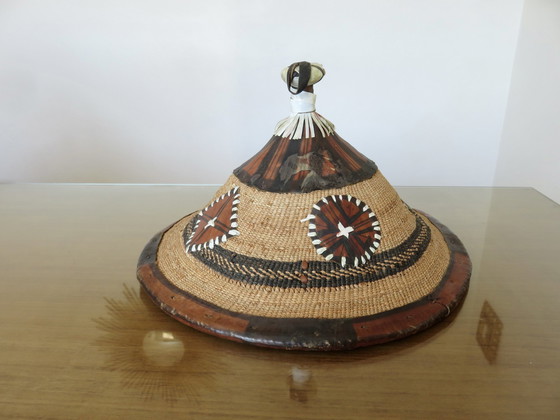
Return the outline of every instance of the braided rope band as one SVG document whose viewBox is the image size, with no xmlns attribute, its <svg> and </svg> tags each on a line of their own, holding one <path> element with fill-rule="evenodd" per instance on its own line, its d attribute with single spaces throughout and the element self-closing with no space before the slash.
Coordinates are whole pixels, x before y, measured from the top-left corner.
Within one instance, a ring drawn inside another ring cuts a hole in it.
<svg viewBox="0 0 560 420">
<path fill-rule="evenodd" d="M 251 257 L 229 251 L 220 246 L 216 246 L 212 249 L 203 249 L 192 256 L 210 268 L 229 278 L 250 284 L 286 288 L 311 288 L 338 287 L 376 281 L 403 271 L 412 266 L 423 254 L 430 242 L 431 233 L 429 228 L 422 218 L 415 214 L 416 218 L 416 227 L 409 237 L 401 244 L 394 248 L 373 255 L 369 263 L 361 266 L 350 266 L 342 267 L 338 263 L 326 261 L 312 261 L 282 262 Z M 184 238 L 189 237 L 196 221 L 190 220 L 182 234 Z M 301 282 L 302 274 L 307 278 L 305 282 Z"/>
<path fill-rule="evenodd" d="M 146 246 L 139 259 L 137 274 L 139 281 L 148 294 L 159 307 L 173 318 L 194 328 L 232 341 L 245 342 L 265 347 L 298 350 L 343 350 L 391 341 L 415 334 L 439 322 L 446 317 L 460 304 L 467 292 L 471 271 L 471 262 L 462 243 L 450 230 L 433 218 L 429 220 L 440 231 L 450 252 L 447 267 L 441 276 L 436 279 L 436 287 L 421 298 L 397 308 L 365 316 L 353 316 L 333 319 L 292 317 L 274 318 L 245 314 L 229 310 L 199 298 L 175 285 L 160 269 L 160 263 L 157 258 L 158 249 L 167 229 L 156 235 Z"/>
</svg>

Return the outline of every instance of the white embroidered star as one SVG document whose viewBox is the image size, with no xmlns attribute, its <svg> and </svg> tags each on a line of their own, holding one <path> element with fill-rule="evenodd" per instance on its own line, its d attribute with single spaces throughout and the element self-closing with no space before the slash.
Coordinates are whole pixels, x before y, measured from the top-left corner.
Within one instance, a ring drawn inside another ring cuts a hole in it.
<svg viewBox="0 0 560 420">
<path fill-rule="evenodd" d="M 208 223 L 204 226 L 204 230 L 205 229 L 211 226 L 212 227 L 216 226 L 215 225 L 215 222 L 217 218 L 218 217 L 215 217 L 208 221 Z"/>
<path fill-rule="evenodd" d="M 344 227 L 340 221 L 338 223 L 339 234 L 338 232 L 336 236 L 337 237 L 345 236 L 348 240 L 349 238 L 349 234 L 354 231 L 353 227 L 352 226 Z"/>
</svg>

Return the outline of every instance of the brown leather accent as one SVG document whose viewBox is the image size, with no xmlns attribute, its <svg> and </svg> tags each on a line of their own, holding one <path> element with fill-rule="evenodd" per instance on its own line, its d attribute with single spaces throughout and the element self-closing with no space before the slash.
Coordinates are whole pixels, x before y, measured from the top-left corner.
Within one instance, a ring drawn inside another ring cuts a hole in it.
<svg viewBox="0 0 560 420">
<path fill-rule="evenodd" d="M 381 313 L 360 318 L 324 319 L 300 318 L 271 318 L 235 313 L 203 301 L 172 285 L 158 269 L 155 253 L 164 232 L 157 234 L 147 245 L 139 260 L 137 277 L 152 299 L 162 310 L 177 320 L 203 332 L 238 342 L 245 342 L 264 347 L 299 350 L 346 350 L 396 340 L 422 331 L 447 317 L 459 304 L 467 293 L 471 271 L 471 262 L 461 241 L 446 227 L 430 216 L 430 219 L 444 235 L 451 254 L 447 271 L 434 291 L 421 299 L 399 308 Z M 303 273 L 301 280 L 307 276 Z"/>
<path fill-rule="evenodd" d="M 240 167 L 248 174 L 249 178 L 253 176 L 258 172 L 259 168 L 265 160 L 267 156 L 274 147 L 276 147 L 276 140 L 273 136 L 262 149 L 254 156 L 249 160 Z"/>
<path fill-rule="evenodd" d="M 358 346 L 363 346 L 382 343 L 413 334 L 426 328 L 448 316 L 463 298 L 467 291 L 469 278 L 471 273 L 469 256 L 464 253 L 453 253 L 448 272 L 437 290 L 422 301 L 414 303 L 408 308 L 382 314 L 382 316 L 362 322 L 355 322 L 353 326 L 358 342 Z"/>
<path fill-rule="evenodd" d="M 146 264 L 139 267 L 137 271 L 137 276 L 140 282 L 152 299 L 158 306 L 172 317 L 197 329 L 204 332 L 208 332 L 218 336 L 228 335 L 231 340 L 240 341 L 233 333 L 244 333 L 249 323 L 246 319 L 238 318 L 221 312 L 209 307 L 182 293 L 177 293 L 152 264 Z"/>
<path fill-rule="evenodd" d="M 325 138 L 321 137 L 307 138 L 295 140 L 273 136 L 263 149 L 233 172 L 241 182 L 264 191 L 277 192 L 302 193 L 318 190 L 344 187 L 370 178 L 378 171 L 375 163 L 360 153 L 335 133 L 333 133 Z"/>
</svg>

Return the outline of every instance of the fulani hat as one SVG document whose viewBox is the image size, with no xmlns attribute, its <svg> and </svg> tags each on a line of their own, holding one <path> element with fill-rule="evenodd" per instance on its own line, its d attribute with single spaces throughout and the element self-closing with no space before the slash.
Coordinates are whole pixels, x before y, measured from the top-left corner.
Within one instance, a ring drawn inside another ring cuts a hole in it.
<svg viewBox="0 0 560 420">
<path fill-rule="evenodd" d="M 317 63 L 297 62 L 282 71 L 282 77 L 291 93 L 291 115 L 278 123 L 270 141 L 255 155 L 236 169 L 204 208 L 184 217 L 159 233 L 147 244 L 139 259 L 137 274 L 139 281 L 157 305 L 175 319 L 199 330 L 228 339 L 272 348 L 311 350 L 340 350 L 386 342 L 414 334 L 442 320 L 459 304 L 467 292 L 471 269 L 470 259 L 460 240 L 445 226 L 430 216 L 405 204 L 374 163 L 338 135 L 333 124 L 315 111 L 313 87 L 325 74 L 323 67 Z"/>
</svg>

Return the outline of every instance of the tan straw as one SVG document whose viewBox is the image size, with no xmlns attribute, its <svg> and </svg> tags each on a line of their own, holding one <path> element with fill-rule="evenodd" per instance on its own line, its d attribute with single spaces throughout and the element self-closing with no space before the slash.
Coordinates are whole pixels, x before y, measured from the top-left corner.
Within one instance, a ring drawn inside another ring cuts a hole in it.
<svg viewBox="0 0 560 420">
<path fill-rule="evenodd" d="M 419 332 L 448 316 L 466 294 L 471 270 L 469 257 L 459 239 L 443 225 L 428 215 L 408 207 L 372 161 L 360 153 L 336 133 L 334 125 L 316 112 L 313 85 L 326 74 L 321 64 L 298 62 L 283 70 L 282 75 L 291 92 L 292 114 L 278 125 L 270 141 L 253 157 L 236 169 L 204 209 L 186 216 L 155 236 L 144 249 L 138 264 L 138 278 L 155 303 L 174 318 L 199 330 L 231 340 L 284 349 L 327 350 L 347 349 L 389 341 Z"/>
</svg>

